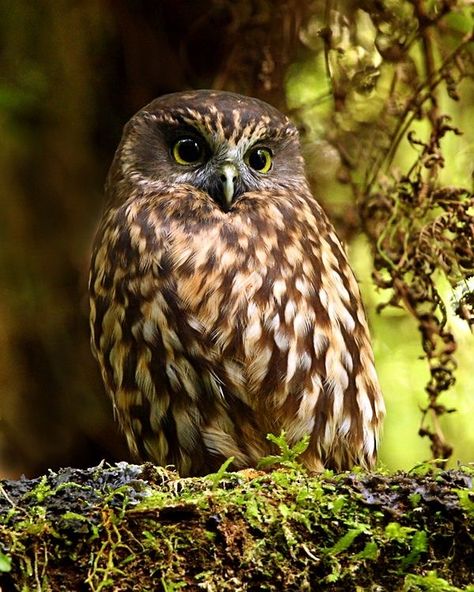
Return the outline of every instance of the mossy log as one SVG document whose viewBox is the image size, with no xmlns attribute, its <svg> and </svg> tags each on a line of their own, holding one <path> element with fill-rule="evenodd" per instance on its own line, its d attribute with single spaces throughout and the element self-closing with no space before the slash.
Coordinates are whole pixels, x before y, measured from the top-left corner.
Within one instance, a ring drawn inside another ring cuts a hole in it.
<svg viewBox="0 0 474 592">
<path fill-rule="evenodd" d="M 247 471 L 229 474 L 224 469 L 208 477 L 182 479 L 172 471 L 146 464 L 142 466 L 120 463 L 114 466 L 102 465 L 87 470 L 65 469 L 33 480 L 3 481 L 0 490 L 0 591 L 152 591 L 201 590 L 212 591 L 372 591 L 399 590 L 474 591 L 473 511 L 473 469 L 389 474 L 353 472 L 335 475 L 331 473 L 311 475 L 295 466 L 282 467 L 271 472 Z"/>
</svg>

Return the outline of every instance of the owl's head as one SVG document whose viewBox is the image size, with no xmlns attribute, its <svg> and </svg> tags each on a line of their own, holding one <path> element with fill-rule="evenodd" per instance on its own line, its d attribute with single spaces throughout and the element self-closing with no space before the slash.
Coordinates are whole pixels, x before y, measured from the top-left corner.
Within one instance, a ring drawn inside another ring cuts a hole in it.
<svg viewBox="0 0 474 592">
<path fill-rule="evenodd" d="M 287 117 L 271 106 L 257 99 L 221 91 L 200 90 L 169 94 L 156 99 L 137 113 L 127 124 L 112 166 L 107 186 L 110 198 L 117 200 L 122 195 L 169 191 L 179 185 L 189 185 L 202 191 L 222 210 L 229 211 L 237 200 L 245 198 L 245 193 L 281 189 L 299 190 L 305 181 L 297 130 Z"/>
</svg>

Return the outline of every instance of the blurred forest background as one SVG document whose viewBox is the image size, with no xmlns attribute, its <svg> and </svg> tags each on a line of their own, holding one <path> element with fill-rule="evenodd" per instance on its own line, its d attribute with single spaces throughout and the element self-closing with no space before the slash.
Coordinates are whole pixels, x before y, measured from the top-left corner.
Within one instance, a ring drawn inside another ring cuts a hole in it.
<svg viewBox="0 0 474 592">
<path fill-rule="evenodd" d="M 469 1 L 441 0 L 333 1 L 289 0 L 81 0 L 0 0 L 0 477 L 31 475 L 66 465 L 85 466 L 106 460 L 129 459 L 89 348 L 87 281 L 90 243 L 103 205 L 102 186 L 123 126 L 133 113 L 159 94 L 190 88 L 220 88 L 260 97 L 288 113 L 301 127 L 309 174 L 315 190 L 348 246 L 350 257 L 359 277 L 371 324 L 377 365 L 388 407 L 380 462 L 390 469 L 408 469 L 422 460 L 451 454 L 450 465 L 474 461 L 474 341 L 473 332 L 474 218 L 473 183 L 474 137 L 472 14 Z M 376 307 L 391 302 L 379 314 Z"/>
</svg>

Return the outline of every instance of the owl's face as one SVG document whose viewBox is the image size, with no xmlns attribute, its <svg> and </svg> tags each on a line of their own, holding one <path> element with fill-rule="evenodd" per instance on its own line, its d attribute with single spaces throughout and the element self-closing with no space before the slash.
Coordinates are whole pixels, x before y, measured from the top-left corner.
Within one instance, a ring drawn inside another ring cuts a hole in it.
<svg viewBox="0 0 474 592">
<path fill-rule="evenodd" d="M 166 95 L 154 101 L 137 113 L 127 125 L 111 171 L 112 181 L 108 185 L 113 187 L 125 184 L 127 190 L 120 193 L 125 196 L 138 191 L 168 192 L 178 185 L 189 185 L 198 189 L 223 211 L 230 211 L 236 202 L 245 198 L 245 193 L 272 190 L 276 188 L 298 190 L 305 181 L 297 130 L 283 114 L 264 102 L 232 93 L 200 90 Z"/>
</svg>

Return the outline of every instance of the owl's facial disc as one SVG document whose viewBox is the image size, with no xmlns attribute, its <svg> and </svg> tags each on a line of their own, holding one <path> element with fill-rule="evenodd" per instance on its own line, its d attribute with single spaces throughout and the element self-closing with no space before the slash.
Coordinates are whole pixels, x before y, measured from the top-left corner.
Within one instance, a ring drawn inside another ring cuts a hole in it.
<svg viewBox="0 0 474 592">
<path fill-rule="evenodd" d="M 248 205 L 265 204 L 264 196 L 277 191 L 298 191 L 307 188 L 297 130 L 284 115 L 259 100 L 223 92 L 211 91 L 187 91 L 160 97 L 139 111 L 128 123 L 109 174 L 108 188 L 109 198 L 121 203 L 125 194 L 125 186 L 135 193 L 170 194 L 178 187 L 187 186 L 198 190 L 206 195 L 195 194 L 199 201 L 208 199 L 223 211 L 231 213 Z"/>
</svg>

